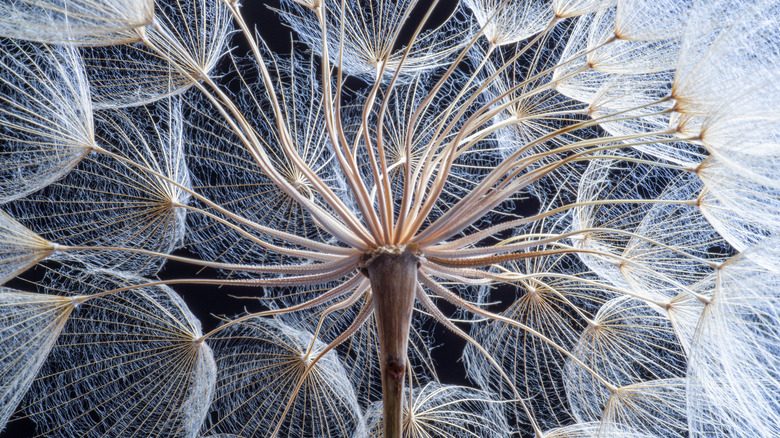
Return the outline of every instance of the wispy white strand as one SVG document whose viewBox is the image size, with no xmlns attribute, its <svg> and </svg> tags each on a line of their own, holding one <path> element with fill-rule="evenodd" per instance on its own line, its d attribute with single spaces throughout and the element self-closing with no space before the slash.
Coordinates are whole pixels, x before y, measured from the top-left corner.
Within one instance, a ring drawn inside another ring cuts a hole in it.
<svg viewBox="0 0 780 438">
<path fill-rule="evenodd" d="M 137 41 L 137 36 L 132 30 L 150 23 L 154 16 L 154 0 L 111 0 L 107 1 L 81 0 L 9 0 L 0 5 L 0 36 L 22 39 L 39 42 L 62 44 L 72 44 L 103 45 Z"/>
</svg>

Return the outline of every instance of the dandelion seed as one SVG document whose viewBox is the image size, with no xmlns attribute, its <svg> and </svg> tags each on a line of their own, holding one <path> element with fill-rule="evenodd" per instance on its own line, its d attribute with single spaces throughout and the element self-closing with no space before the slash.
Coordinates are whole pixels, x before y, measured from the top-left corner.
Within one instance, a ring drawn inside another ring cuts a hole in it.
<svg viewBox="0 0 780 438">
<path fill-rule="evenodd" d="M 314 365 L 313 361 L 324 346 L 305 332 L 298 331 L 281 323 L 256 318 L 247 320 L 221 331 L 213 337 L 217 363 L 220 370 L 213 406 L 216 420 L 209 430 L 232 431 L 245 436 L 255 436 L 277 430 L 280 437 L 348 436 L 361 423 L 361 413 L 345 371 L 334 353 L 327 353 Z M 315 348 L 310 350 L 309 346 L 313 340 Z"/>
<path fill-rule="evenodd" d="M 46 436 L 97 436 L 108 435 L 141 436 L 160 435 L 196 437 L 214 390 L 216 368 L 210 348 L 206 344 L 194 342 L 201 336 L 199 324 L 186 307 L 179 296 L 166 287 L 150 287 L 111 293 L 115 288 L 134 287 L 144 283 L 143 279 L 110 272 L 63 268 L 49 273 L 43 283 L 62 293 L 78 295 L 81 305 L 72 311 L 47 362 L 42 367 L 22 407 Z"/>
<path fill-rule="evenodd" d="M 0 360 L 0 422 L 6 423 L 29 388 L 56 341 L 69 315 L 74 309 L 74 302 L 68 297 L 22 292 L 2 287 L 0 291 L 0 307 L 2 314 L 0 321 L 0 349 L 3 353 Z"/>
<path fill-rule="evenodd" d="M 420 388 L 416 388 L 408 395 L 409 401 L 404 410 L 404 436 L 411 438 L 448 435 L 465 437 L 482 438 L 505 436 L 509 431 L 501 412 L 500 406 L 485 394 L 469 388 L 431 383 Z M 378 437 L 382 436 L 381 413 L 381 404 L 370 406 L 367 412 L 369 429 L 365 435 L 360 434 L 356 436 Z"/>
<path fill-rule="evenodd" d="M 90 93 L 80 57 L 73 48 L 43 47 L 7 39 L 0 52 L 2 56 L 0 67 L 16 73 L 0 77 L 0 103 L 2 103 L 0 136 L 3 146 L 0 156 L 0 204 L 36 191 L 63 177 L 96 146 Z"/>
<path fill-rule="evenodd" d="M 133 29 L 151 23 L 154 15 L 154 0 L 114 0 L 103 2 L 92 0 L 77 0 L 73 1 L 55 0 L 15 0 L 0 6 L 0 36 L 50 43 L 61 44 L 72 43 L 90 45 L 116 44 L 135 40 L 132 33 Z"/>
</svg>

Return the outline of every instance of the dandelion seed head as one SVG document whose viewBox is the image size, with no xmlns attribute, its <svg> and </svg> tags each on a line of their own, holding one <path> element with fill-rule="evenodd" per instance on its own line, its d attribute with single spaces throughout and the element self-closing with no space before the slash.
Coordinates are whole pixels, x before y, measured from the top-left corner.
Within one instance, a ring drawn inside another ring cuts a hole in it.
<svg viewBox="0 0 780 438">
<path fill-rule="evenodd" d="M 40 436 L 332 437 L 572 437 L 777 436 L 778 330 L 778 71 L 779 8 L 774 1 L 578 0 L 466 0 L 462 2 L 284 0 L 269 10 L 234 1 L 178 0 L 10 0 L 0 11 L 0 284 L 0 428 L 31 422 Z"/>
</svg>

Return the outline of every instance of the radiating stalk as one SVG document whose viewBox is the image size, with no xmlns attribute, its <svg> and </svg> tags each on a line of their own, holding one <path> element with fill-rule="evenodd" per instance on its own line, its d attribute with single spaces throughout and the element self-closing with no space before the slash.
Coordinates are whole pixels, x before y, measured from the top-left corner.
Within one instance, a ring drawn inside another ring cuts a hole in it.
<svg viewBox="0 0 780 438">
<path fill-rule="evenodd" d="M 362 270 L 370 281 L 375 307 L 375 315 L 379 342 L 382 379 L 384 438 L 402 438 L 402 419 L 403 387 L 406 370 L 409 331 L 417 284 L 418 257 L 413 249 L 405 246 L 401 247 L 381 247 L 374 252 L 365 256 Z"/>
</svg>

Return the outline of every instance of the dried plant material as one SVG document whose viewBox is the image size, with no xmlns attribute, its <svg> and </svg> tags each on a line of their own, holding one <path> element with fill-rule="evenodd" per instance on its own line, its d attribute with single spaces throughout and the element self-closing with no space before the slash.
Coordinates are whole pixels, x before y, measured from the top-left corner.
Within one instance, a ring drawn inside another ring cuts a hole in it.
<svg viewBox="0 0 780 438">
<path fill-rule="evenodd" d="M 112 0 L 83 12 L 84 0 L 14 0 L 0 23 L 52 24 L 38 41 L 61 42 L 64 47 L 3 39 L 0 71 L 0 277 L 25 304 L 11 304 L 0 357 L 11 358 L 26 335 L 29 370 L 12 363 L 0 384 L 26 391 L 18 411 L 10 414 L 19 396 L 3 396 L 3 421 L 35 421 L 41 436 L 169 436 L 359 438 L 367 436 L 544 437 L 774 436 L 777 429 L 777 340 L 778 136 L 780 7 L 775 0 L 526 0 L 403 1 L 283 0 L 277 10 L 231 0 L 155 0 L 154 8 L 125 11 L 146 18 L 95 30 L 117 18 Z M 197 314 L 218 313 L 205 331 L 184 303 L 195 294 L 207 301 Z M 42 310 L 40 324 L 18 325 L 25 309 Z M 60 334 L 38 335 L 41 324 L 63 324 Z M 257 299 L 232 301 L 235 286 Z M 458 377 L 473 388 L 443 384 Z"/>
</svg>

